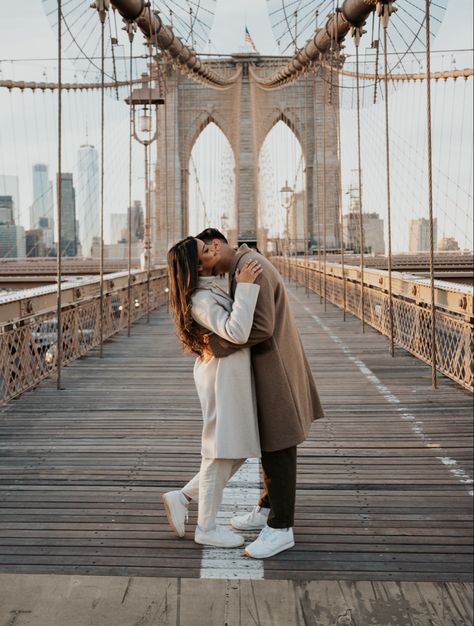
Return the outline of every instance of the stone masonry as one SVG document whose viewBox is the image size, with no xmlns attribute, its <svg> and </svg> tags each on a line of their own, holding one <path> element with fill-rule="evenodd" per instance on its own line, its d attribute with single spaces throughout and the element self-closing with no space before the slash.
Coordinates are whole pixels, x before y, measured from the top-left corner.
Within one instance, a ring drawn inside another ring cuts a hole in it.
<svg viewBox="0 0 474 626">
<path fill-rule="evenodd" d="M 237 54 L 223 60 L 207 61 L 215 71 L 232 75 L 240 68 L 240 79 L 228 88 L 213 89 L 184 76 L 167 64 L 165 71 L 165 106 L 158 107 L 157 118 L 159 132 L 156 147 L 155 183 L 151 220 L 154 258 L 163 259 L 167 250 L 175 241 L 188 234 L 189 188 L 189 163 L 192 149 L 199 135 L 209 123 L 214 122 L 228 139 L 233 151 L 235 162 L 235 220 L 237 231 L 234 243 L 258 240 L 258 163 L 260 150 L 266 137 L 277 122 L 282 121 L 288 125 L 300 142 L 305 163 L 306 183 L 306 207 L 309 238 L 316 242 L 323 240 L 324 204 L 326 216 L 326 244 L 328 248 L 337 247 L 339 240 L 339 188 L 340 164 L 337 147 L 337 122 L 338 112 L 337 89 L 330 95 L 328 86 L 318 73 L 311 71 L 292 84 L 275 90 L 262 89 L 255 80 L 255 76 L 266 76 L 285 63 L 285 58 Z M 324 158 L 324 129 L 326 136 L 326 158 Z M 324 177 L 326 180 L 326 194 L 322 193 Z M 324 176 L 324 159 L 326 164 L 326 176 Z"/>
</svg>

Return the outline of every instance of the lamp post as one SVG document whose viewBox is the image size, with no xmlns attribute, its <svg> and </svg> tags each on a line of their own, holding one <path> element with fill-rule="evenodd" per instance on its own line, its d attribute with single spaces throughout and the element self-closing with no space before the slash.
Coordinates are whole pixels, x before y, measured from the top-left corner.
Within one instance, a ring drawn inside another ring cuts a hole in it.
<svg viewBox="0 0 474 626">
<path fill-rule="evenodd" d="M 221 229 L 224 235 L 227 237 L 227 233 L 229 226 L 229 218 L 225 211 L 221 214 L 220 219 L 220 223 Z"/>
<path fill-rule="evenodd" d="M 286 213 L 285 241 L 285 255 L 287 259 L 288 267 L 288 276 L 290 279 L 290 267 L 288 258 L 289 240 L 289 212 L 291 205 L 291 197 L 293 193 L 293 189 L 289 185 L 287 180 L 285 180 L 285 185 L 279 190 L 282 195 L 282 206 Z"/>
<path fill-rule="evenodd" d="M 144 147 L 145 191 L 145 215 L 144 224 L 143 255 L 141 262 L 141 268 L 147 272 L 147 321 L 149 321 L 150 299 L 151 247 L 150 193 L 149 170 L 149 147 L 156 139 L 158 135 L 158 127 L 152 135 L 152 111 L 154 110 L 156 120 L 156 109 L 159 104 L 164 104 L 165 101 L 159 89 L 152 86 L 152 71 L 155 64 L 150 64 L 150 74 L 142 73 L 142 87 L 132 91 L 130 96 L 124 101 L 132 107 L 132 134 L 134 139 Z M 139 130 L 137 133 L 137 112 L 139 116 Z M 143 136 L 139 136 L 139 131 Z"/>
</svg>

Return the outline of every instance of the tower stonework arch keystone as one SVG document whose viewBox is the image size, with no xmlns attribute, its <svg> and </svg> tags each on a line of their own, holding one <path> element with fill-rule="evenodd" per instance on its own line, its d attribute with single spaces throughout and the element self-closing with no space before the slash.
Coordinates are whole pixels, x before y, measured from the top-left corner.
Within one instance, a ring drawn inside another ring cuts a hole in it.
<svg viewBox="0 0 474 626">
<path fill-rule="evenodd" d="M 231 243 L 237 244 L 243 241 L 257 242 L 259 238 L 258 221 L 259 208 L 258 203 L 258 167 L 260 151 L 267 135 L 280 120 L 288 125 L 300 143 L 306 170 L 306 201 L 308 238 L 317 242 L 324 203 L 322 190 L 323 182 L 323 129 L 326 128 L 326 245 L 330 248 L 339 244 L 339 192 L 337 188 L 340 166 L 337 147 L 337 90 L 334 90 L 331 104 L 326 101 L 326 121 L 323 120 L 323 82 L 317 73 L 305 73 L 298 81 L 277 89 L 265 89 L 258 84 L 254 77 L 270 75 L 288 59 L 245 54 L 235 54 L 228 58 L 208 61 L 208 65 L 221 73 L 235 75 L 237 69 L 239 78 L 231 85 L 220 89 L 214 89 L 185 76 L 168 64 L 164 68 L 166 87 L 166 104 L 157 111 L 159 133 L 157 143 L 154 201 L 155 256 L 157 260 L 165 256 L 168 248 L 178 239 L 188 235 L 189 196 L 189 163 L 192 149 L 199 135 L 209 123 L 215 123 L 228 140 L 234 155 L 235 169 L 235 231 L 230 235 Z"/>
</svg>

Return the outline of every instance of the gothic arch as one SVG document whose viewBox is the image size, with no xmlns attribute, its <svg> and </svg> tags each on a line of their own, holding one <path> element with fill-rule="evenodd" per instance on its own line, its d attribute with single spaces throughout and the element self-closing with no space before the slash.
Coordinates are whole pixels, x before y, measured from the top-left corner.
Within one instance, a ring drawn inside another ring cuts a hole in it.
<svg viewBox="0 0 474 626">
<path fill-rule="evenodd" d="M 217 90 L 198 83 L 169 66 L 166 71 L 166 107 L 158 107 L 157 118 L 160 131 L 156 145 L 156 168 L 154 198 L 155 257 L 162 258 L 170 245 L 188 231 L 188 211 L 189 160 L 193 146 L 201 133 L 213 121 L 229 142 L 234 155 L 236 228 L 235 241 L 253 241 L 257 240 L 258 159 L 263 142 L 277 122 L 283 121 L 297 138 L 302 150 L 306 168 L 306 190 L 309 232 L 314 239 L 314 225 L 323 205 L 322 189 L 323 171 L 320 139 L 325 130 L 327 151 L 326 176 L 328 193 L 325 197 L 328 241 L 338 233 L 338 211 L 336 182 L 339 165 L 335 117 L 327 111 L 324 124 L 322 114 L 323 96 L 322 79 L 315 74 L 306 74 L 299 81 L 272 91 L 262 89 L 252 77 L 251 67 L 262 76 L 281 66 L 281 59 L 236 54 L 224 60 L 208 61 L 211 66 L 215 63 L 233 75 L 238 67 L 243 68 L 239 78 L 230 88 Z"/>
<path fill-rule="evenodd" d="M 234 159 L 235 157 L 235 152 L 229 135 L 226 131 L 226 124 L 217 111 L 210 112 L 206 111 L 202 111 L 193 121 L 191 126 L 186 135 L 184 140 L 182 149 L 183 159 L 183 163 L 187 165 L 191 156 L 192 150 L 201 133 L 211 124 L 215 124 L 227 139 L 234 153 Z"/>
<path fill-rule="evenodd" d="M 301 148 L 305 165 L 307 162 L 307 158 L 306 147 L 304 139 L 305 132 L 296 114 L 291 109 L 284 112 L 281 110 L 275 109 L 270 117 L 269 115 L 264 122 L 258 141 L 257 152 L 259 158 L 261 150 L 268 136 L 273 129 L 279 122 L 283 122 L 292 132 L 296 138 Z"/>
</svg>

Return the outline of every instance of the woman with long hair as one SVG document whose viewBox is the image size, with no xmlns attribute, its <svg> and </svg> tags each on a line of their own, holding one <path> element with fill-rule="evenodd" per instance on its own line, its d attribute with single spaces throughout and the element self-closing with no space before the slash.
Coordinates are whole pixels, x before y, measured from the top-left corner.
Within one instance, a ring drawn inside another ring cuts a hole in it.
<svg viewBox="0 0 474 626">
<path fill-rule="evenodd" d="M 193 539 L 200 544 L 221 547 L 237 547 L 244 543 L 243 537 L 216 524 L 216 518 L 225 485 L 246 459 L 261 456 L 257 420 L 257 414 L 249 348 L 243 348 L 223 359 L 215 358 L 207 348 L 207 338 L 210 332 L 236 344 L 245 344 L 249 337 L 260 287 L 254 283 L 263 270 L 257 261 L 252 261 L 236 274 L 237 287 L 234 300 L 219 286 L 213 273 L 219 262 L 220 254 L 202 241 L 192 237 L 187 237 L 173 246 L 168 253 L 169 299 L 179 339 L 184 350 L 195 355 L 194 378 L 203 414 L 203 423 L 201 453 L 202 459 L 200 471 L 182 489 L 165 493 L 162 500 L 169 523 L 178 536 L 184 536 L 189 502 L 198 497 L 198 522 Z"/>
</svg>

